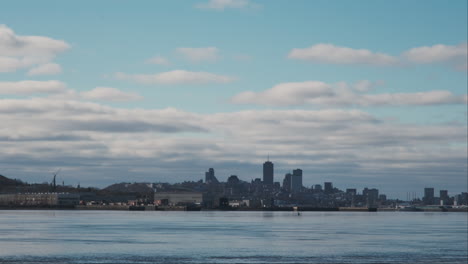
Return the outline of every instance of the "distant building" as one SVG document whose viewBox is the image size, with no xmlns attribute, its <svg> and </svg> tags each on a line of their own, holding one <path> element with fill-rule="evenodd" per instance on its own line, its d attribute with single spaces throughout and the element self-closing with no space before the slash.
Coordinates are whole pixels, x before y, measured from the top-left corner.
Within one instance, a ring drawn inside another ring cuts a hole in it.
<svg viewBox="0 0 468 264">
<path fill-rule="evenodd" d="M 324 185 L 324 189 L 325 193 L 329 194 L 333 192 L 333 187 L 332 182 L 325 182 Z"/>
<path fill-rule="evenodd" d="M 434 188 L 424 188 L 424 192 L 423 203 L 426 205 L 430 205 L 434 204 Z"/>
<path fill-rule="evenodd" d="M 239 179 L 236 175 L 232 175 L 228 178 L 227 183 L 227 184 L 232 185 L 234 185 L 239 184 L 240 180 Z"/>
<path fill-rule="evenodd" d="M 272 162 L 268 161 L 266 161 L 263 165 L 263 183 L 267 185 L 273 185 L 274 173 L 274 165 Z"/>
<path fill-rule="evenodd" d="M 379 198 L 379 193 L 378 189 L 372 188 L 374 189 L 370 189 L 366 188 L 363 191 L 363 196 L 365 197 L 366 201 L 368 207 L 373 207 L 377 206 L 378 196 Z"/>
<path fill-rule="evenodd" d="M 201 192 L 191 192 L 178 191 L 174 192 L 155 192 L 154 195 L 154 201 L 155 205 L 162 205 L 175 206 L 180 205 L 197 204 L 201 204 L 203 200 L 203 196 Z"/>
<path fill-rule="evenodd" d="M 448 205 L 450 200 L 449 196 L 448 195 L 448 191 L 446 190 L 440 190 L 440 201 L 441 205 Z"/>
<path fill-rule="evenodd" d="M 349 196 L 355 196 L 357 194 L 357 190 L 354 188 L 351 189 L 351 188 L 347 189 L 346 190 L 346 194 Z"/>
<path fill-rule="evenodd" d="M 291 179 L 291 192 L 300 192 L 303 186 L 302 183 L 302 170 L 300 169 L 294 169 L 293 172 Z"/>
<path fill-rule="evenodd" d="M 314 184 L 314 190 L 317 191 L 322 191 L 322 186 L 320 184 L 316 184 L 315 186 Z"/>
<path fill-rule="evenodd" d="M 215 176 L 215 173 L 213 168 L 208 168 L 210 169 L 206 172 L 205 173 L 205 183 L 209 183 L 207 184 L 213 183 L 218 184 L 219 182 Z"/>
<path fill-rule="evenodd" d="M 292 174 L 290 173 L 286 173 L 283 181 L 283 189 L 288 192 L 291 192 L 291 182 Z"/>
<path fill-rule="evenodd" d="M 21 193 L 19 194 L 0 194 L 0 205 L 5 206 L 35 206 L 71 206 L 78 205 L 80 201 L 80 194 L 60 193 Z"/>
</svg>

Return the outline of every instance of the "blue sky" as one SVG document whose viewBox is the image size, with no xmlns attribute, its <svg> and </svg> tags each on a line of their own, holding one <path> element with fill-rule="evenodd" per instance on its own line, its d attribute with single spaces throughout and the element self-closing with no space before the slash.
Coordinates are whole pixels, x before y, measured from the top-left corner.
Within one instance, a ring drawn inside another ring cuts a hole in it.
<svg viewBox="0 0 468 264">
<path fill-rule="evenodd" d="M 85 184 L 102 186 L 119 181 L 165 181 L 198 180 L 206 167 L 216 167 L 222 179 L 237 173 L 241 179 L 248 180 L 260 176 L 260 164 L 268 152 L 278 165 L 274 180 L 281 181 L 285 172 L 296 167 L 305 168 L 304 184 L 310 185 L 329 180 L 343 186 L 380 186 L 385 192 L 406 197 L 405 191 L 418 191 L 427 185 L 448 188 L 454 192 L 466 191 L 466 100 L 467 86 L 466 59 L 467 27 L 467 1 L 302 1 L 196 0 L 192 1 L 89 1 L 72 2 L 56 1 L 4 1 L 0 10 L 0 49 L 0 121 L 9 128 L 0 130 L 0 146 L 6 150 L 0 157 L 4 175 L 34 181 L 47 180 L 53 168 L 62 167 L 63 177 L 73 184 L 79 181 Z M 29 39 L 28 36 L 42 36 L 47 40 Z M 134 169 L 137 159 L 140 169 Z"/>
</svg>

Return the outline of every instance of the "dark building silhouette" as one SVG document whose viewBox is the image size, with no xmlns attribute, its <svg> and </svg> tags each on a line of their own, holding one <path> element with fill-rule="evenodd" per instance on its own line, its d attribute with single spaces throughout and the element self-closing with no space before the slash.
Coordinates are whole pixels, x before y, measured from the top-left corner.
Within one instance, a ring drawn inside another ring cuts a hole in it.
<svg viewBox="0 0 468 264">
<path fill-rule="evenodd" d="M 320 184 L 316 184 L 314 187 L 314 190 L 317 191 L 322 191 L 322 186 Z"/>
<path fill-rule="evenodd" d="M 325 182 L 324 185 L 324 189 L 325 193 L 329 194 L 333 192 L 333 187 L 332 182 Z"/>
<path fill-rule="evenodd" d="M 263 183 L 267 185 L 273 185 L 274 171 L 274 164 L 268 160 L 263 165 Z"/>
<path fill-rule="evenodd" d="M 293 172 L 291 179 L 291 191 L 294 192 L 300 192 L 303 186 L 302 183 L 302 170 L 300 169 L 294 169 Z"/>
<path fill-rule="evenodd" d="M 354 188 L 350 189 L 346 189 L 346 194 L 349 195 L 355 196 L 357 194 L 357 190 Z"/>
<path fill-rule="evenodd" d="M 215 173 L 213 168 L 208 168 L 210 169 L 206 172 L 205 173 L 205 182 L 209 184 L 212 183 L 217 183 L 215 184 L 219 183 L 219 182 L 215 176 Z"/>
<path fill-rule="evenodd" d="M 429 205 L 433 204 L 434 202 L 434 188 L 424 188 L 424 195 L 423 200 L 424 204 Z"/>
<path fill-rule="evenodd" d="M 448 191 L 446 190 L 440 190 L 440 197 L 441 205 L 448 205 L 450 199 L 448 195 Z"/>
<path fill-rule="evenodd" d="M 283 189 L 288 192 L 291 192 L 291 182 L 292 174 L 290 173 L 286 173 L 283 182 Z"/>
<path fill-rule="evenodd" d="M 363 196 L 365 197 L 366 201 L 368 207 L 374 207 L 377 205 L 377 201 L 379 196 L 379 190 L 374 188 L 372 189 L 365 188 L 363 191 Z"/>
<path fill-rule="evenodd" d="M 232 185 L 238 184 L 240 182 L 239 178 L 235 175 L 231 175 L 228 179 L 227 184 Z"/>
</svg>

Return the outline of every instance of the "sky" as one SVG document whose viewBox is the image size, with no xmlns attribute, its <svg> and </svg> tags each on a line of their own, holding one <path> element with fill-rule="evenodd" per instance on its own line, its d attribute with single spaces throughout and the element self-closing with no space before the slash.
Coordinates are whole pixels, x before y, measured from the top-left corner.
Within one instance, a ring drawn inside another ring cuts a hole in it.
<svg viewBox="0 0 468 264">
<path fill-rule="evenodd" d="M 275 181 L 283 182 L 284 174 L 296 168 L 303 169 L 305 187 L 331 180 L 337 188 L 377 188 L 391 197 L 405 198 L 408 192 L 422 196 L 424 187 L 447 189 L 452 196 L 467 189 L 467 0 L 440 1 L 421 0 L 407 1 L 318 1 L 201 0 L 145 1 L 39 1 L 5 0 L 0 10 L 0 174 L 30 182 L 51 181 L 53 171 L 61 168 L 58 178 L 66 184 L 103 187 L 116 182 L 167 182 L 196 181 L 203 178 L 205 170 L 214 167 L 217 178 L 224 181 L 233 174 L 246 181 L 261 177 L 263 162 L 269 157 L 275 165 Z"/>
</svg>

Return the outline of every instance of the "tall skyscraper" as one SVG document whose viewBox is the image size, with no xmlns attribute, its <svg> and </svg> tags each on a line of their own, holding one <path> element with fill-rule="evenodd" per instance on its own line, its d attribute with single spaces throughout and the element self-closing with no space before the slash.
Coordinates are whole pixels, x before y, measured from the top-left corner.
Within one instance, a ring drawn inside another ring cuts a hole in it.
<svg viewBox="0 0 468 264">
<path fill-rule="evenodd" d="M 446 190 L 440 190 L 440 197 L 441 205 L 447 205 L 449 204 L 449 200 L 448 191 Z"/>
<path fill-rule="evenodd" d="M 423 200 L 424 204 L 428 205 L 432 205 L 434 202 L 434 188 L 424 188 L 424 195 Z"/>
<path fill-rule="evenodd" d="M 328 194 L 333 192 L 333 187 L 332 182 L 325 182 L 324 185 L 324 189 L 325 193 L 327 193 Z"/>
<path fill-rule="evenodd" d="M 302 183 L 302 170 L 300 169 L 294 169 L 293 172 L 291 179 L 291 192 L 300 192 L 303 186 Z"/>
<path fill-rule="evenodd" d="M 283 181 L 283 189 L 288 192 L 292 191 L 291 190 L 291 181 L 292 175 L 291 173 L 287 173 L 286 175 L 285 173 L 285 177 Z"/>
<path fill-rule="evenodd" d="M 263 165 L 263 184 L 269 185 L 273 185 L 274 171 L 274 164 L 268 160 Z"/>
<path fill-rule="evenodd" d="M 215 173 L 213 168 L 208 168 L 210 169 L 206 172 L 205 173 L 205 182 L 208 183 L 219 183 L 219 182 L 215 176 Z"/>
</svg>

